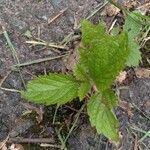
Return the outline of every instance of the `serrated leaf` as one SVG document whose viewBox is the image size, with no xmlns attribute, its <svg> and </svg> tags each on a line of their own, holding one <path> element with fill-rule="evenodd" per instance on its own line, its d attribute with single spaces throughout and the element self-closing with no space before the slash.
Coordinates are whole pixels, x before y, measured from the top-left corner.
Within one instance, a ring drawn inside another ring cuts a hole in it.
<svg viewBox="0 0 150 150">
<path fill-rule="evenodd" d="M 79 99 L 82 100 L 83 100 L 83 99 L 90 90 L 91 86 L 89 82 L 82 82 L 80 85 L 78 92 Z"/>
<path fill-rule="evenodd" d="M 115 116 L 112 110 L 107 107 L 107 105 L 106 105 L 102 102 L 101 95 L 97 94 L 97 95 L 92 96 L 88 104 L 87 109 L 88 114 L 90 118 L 91 125 L 94 127 L 96 127 L 96 129 L 99 134 L 103 134 L 110 139 L 114 141 L 118 141 L 119 140 L 118 125 L 118 121 Z"/>
<path fill-rule="evenodd" d="M 101 95 L 101 99 L 103 103 L 105 103 L 106 106 L 111 109 L 117 106 L 118 103 L 117 98 L 113 91 L 111 89 L 107 89 L 104 91 L 103 92 Z"/>
<path fill-rule="evenodd" d="M 79 49 L 80 53 L 80 62 L 82 65 L 83 63 L 86 68 L 89 75 L 93 80 L 97 86 L 98 90 L 103 91 L 109 88 L 115 78 L 118 74 L 123 68 L 127 60 L 129 54 L 128 43 L 128 39 L 126 33 L 122 33 L 122 34 L 116 36 L 112 36 L 104 32 L 104 27 L 101 25 L 94 25 L 86 21 L 82 23 L 82 48 Z"/>
<path fill-rule="evenodd" d="M 89 79 L 89 77 L 86 71 L 86 69 L 84 65 L 80 63 L 79 63 L 77 64 L 76 65 L 74 69 L 73 68 L 73 73 L 76 78 L 77 79 L 81 81 L 84 81 Z"/>
<path fill-rule="evenodd" d="M 83 20 L 81 24 L 82 28 L 81 27 L 82 35 L 82 43 L 89 45 L 91 43 L 91 39 L 92 41 L 94 37 L 94 39 L 99 39 L 100 36 L 104 34 L 105 34 L 105 28 L 103 24 L 94 25 L 90 22 L 86 20 Z"/>
<path fill-rule="evenodd" d="M 141 30 L 142 26 L 142 24 L 139 24 L 141 23 L 137 20 L 139 19 L 135 13 L 136 12 L 131 12 L 127 17 L 125 21 L 124 30 L 125 31 L 127 31 L 128 35 L 128 41 L 129 49 L 131 49 L 129 57 L 126 64 L 129 66 L 138 66 L 141 59 L 141 53 L 139 49 L 140 49 L 140 47 L 137 42 L 136 39 Z"/>
<path fill-rule="evenodd" d="M 80 85 L 78 81 L 75 80 L 72 76 L 61 74 L 56 74 L 50 73 L 52 74 L 41 76 L 29 82 L 27 86 L 27 91 L 23 92 L 22 95 L 22 96 L 30 101 L 37 103 L 45 103 L 46 105 L 55 104 L 63 104 L 70 101 L 78 96 L 78 90 Z"/>
<path fill-rule="evenodd" d="M 126 63 L 127 66 L 138 66 L 142 58 L 141 57 L 140 47 L 135 41 L 131 40 L 129 42 L 129 48 L 131 49 L 130 54 Z"/>
</svg>

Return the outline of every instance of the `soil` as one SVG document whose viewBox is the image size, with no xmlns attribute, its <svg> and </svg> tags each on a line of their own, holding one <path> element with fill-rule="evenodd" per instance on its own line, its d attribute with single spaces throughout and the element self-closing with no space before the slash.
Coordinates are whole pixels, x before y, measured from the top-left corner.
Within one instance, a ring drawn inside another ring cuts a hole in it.
<svg viewBox="0 0 150 150">
<path fill-rule="evenodd" d="M 76 101 L 59 108 L 56 116 L 55 127 L 52 123 L 56 106 L 47 106 L 47 107 L 40 105 L 28 104 L 20 95 L 16 90 L 25 90 L 27 82 L 36 76 L 41 74 L 45 74 L 49 72 L 60 72 L 64 71 L 65 65 L 63 59 L 57 59 L 23 67 L 18 69 L 13 66 L 20 63 L 30 62 L 39 59 L 61 55 L 72 50 L 72 47 L 68 49 L 60 50 L 56 52 L 50 47 L 37 46 L 25 43 L 28 40 L 33 40 L 42 39 L 42 41 L 59 43 L 70 33 L 74 31 L 75 26 L 80 22 L 81 18 L 85 18 L 91 14 L 102 0 L 76 0 L 0 0 L 0 81 L 1 85 L 0 92 L 0 141 L 3 141 L 8 135 L 12 138 L 20 137 L 27 138 L 48 138 L 53 139 L 55 145 L 60 145 L 60 141 L 57 135 L 56 128 L 58 129 L 62 127 L 62 133 L 65 137 L 70 127 L 75 119 L 77 112 L 83 104 Z M 150 113 L 149 109 L 150 91 L 150 78 L 140 78 L 134 77 L 128 85 L 122 86 L 119 87 L 119 95 L 120 99 L 126 102 L 131 103 L 132 107 L 132 115 L 130 115 L 127 109 L 119 108 L 115 111 L 120 122 L 120 130 L 122 134 L 122 140 L 117 146 L 101 135 L 97 135 L 95 130 L 91 127 L 86 113 L 81 114 L 75 129 L 68 139 L 67 146 L 69 150 L 116 150 L 114 149 L 130 150 L 134 149 L 136 145 L 136 141 L 141 139 L 149 129 L 148 127 L 150 123 L 149 120 Z M 144 150 L 150 149 L 150 138 L 148 135 L 146 138 L 138 143 L 140 148 Z M 15 57 L 12 48 L 8 45 L 5 37 L 3 33 L 4 28 L 6 30 L 11 41 L 16 51 Z M 44 148 L 37 145 L 27 144 L 23 146 L 25 150 L 34 149 L 52 149 L 51 147 Z M 99 22 L 101 10 L 95 15 L 91 19 L 94 23 Z M 66 9 L 66 11 L 51 23 L 49 23 L 51 19 L 61 12 L 59 11 Z M 42 121 L 39 121 L 40 113 L 44 113 Z M 142 129 L 144 133 L 140 131 L 137 129 Z M 145 67 L 148 67 L 147 62 Z M 15 59 L 17 55 L 18 60 Z"/>
</svg>

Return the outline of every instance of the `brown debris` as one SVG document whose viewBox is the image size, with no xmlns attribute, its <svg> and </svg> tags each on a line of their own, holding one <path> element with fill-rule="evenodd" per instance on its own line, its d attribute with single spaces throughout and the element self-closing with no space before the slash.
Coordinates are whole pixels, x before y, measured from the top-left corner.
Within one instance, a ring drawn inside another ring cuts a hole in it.
<svg viewBox="0 0 150 150">
<path fill-rule="evenodd" d="M 116 80 L 119 84 L 123 84 L 121 83 L 126 79 L 127 73 L 126 71 L 121 71 L 123 72 L 120 72 L 116 79 Z"/>
<path fill-rule="evenodd" d="M 103 14 L 104 15 L 110 16 L 111 17 L 117 15 L 120 11 L 120 9 L 115 6 L 111 4 L 108 4 L 105 8 Z"/>
<path fill-rule="evenodd" d="M 126 110 L 129 117 L 132 117 L 133 115 L 132 110 L 133 112 L 133 106 L 128 102 L 121 100 L 119 100 L 119 105 L 118 103 L 119 107 L 120 107 L 125 110 Z"/>
<path fill-rule="evenodd" d="M 66 7 L 65 9 L 61 10 L 58 14 L 51 19 L 48 20 L 48 25 L 49 25 L 61 16 L 67 9 Z"/>
<path fill-rule="evenodd" d="M 24 150 L 23 146 L 20 144 L 12 144 L 9 148 L 9 150 Z"/>
<path fill-rule="evenodd" d="M 51 138 L 8 138 L 10 139 L 6 142 L 9 143 L 54 143 L 54 140 Z"/>
<path fill-rule="evenodd" d="M 128 9 L 132 9 L 137 7 L 139 3 L 137 0 L 128 0 L 123 2 L 123 6 L 127 8 Z"/>
<path fill-rule="evenodd" d="M 35 112 L 39 115 L 36 117 L 38 123 L 42 122 L 43 118 L 43 116 L 44 112 L 43 112 L 42 108 L 38 108 L 34 106 L 29 104 L 30 103 L 22 103 L 21 101 L 21 104 L 27 109 Z"/>
<path fill-rule="evenodd" d="M 137 68 L 139 69 L 135 69 L 135 73 L 138 78 L 146 78 L 150 77 L 150 68 L 147 69 L 143 68 Z"/>
</svg>

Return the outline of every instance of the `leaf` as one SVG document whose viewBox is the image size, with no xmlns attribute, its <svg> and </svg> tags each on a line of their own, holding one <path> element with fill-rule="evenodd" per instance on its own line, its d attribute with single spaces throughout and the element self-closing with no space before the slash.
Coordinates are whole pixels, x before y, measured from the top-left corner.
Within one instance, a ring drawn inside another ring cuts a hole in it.
<svg viewBox="0 0 150 150">
<path fill-rule="evenodd" d="M 137 42 L 136 39 L 140 32 L 142 27 L 142 24 L 140 24 L 140 19 L 138 22 L 138 18 L 139 19 L 135 13 L 136 12 L 131 12 L 127 17 L 125 21 L 124 30 L 125 31 L 127 31 L 128 35 L 128 41 L 129 49 L 131 49 L 129 57 L 126 64 L 129 66 L 138 66 L 140 61 L 141 61 L 141 52 L 139 51 L 140 47 Z"/>
<path fill-rule="evenodd" d="M 86 66 L 82 65 L 84 64 L 79 63 L 77 64 L 76 65 L 73 70 L 73 73 L 76 78 L 77 79 L 81 81 L 84 81 L 87 80 L 85 81 L 89 80 L 89 76 L 87 71 L 86 70 Z"/>
<path fill-rule="evenodd" d="M 75 80 L 72 76 L 61 74 L 54 74 L 52 73 L 46 76 L 41 76 L 29 82 L 27 86 L 27 91 L 23 92 L 22 91 L 22 96 L 30 101 L 37 103 L 44 103 L 48 105 L 53 104 L 63 104 L 70 101 L 78 96 L 78 90 L 80 85 L 78 81 Z"/>
<path fill-rule="evenodd" d="M 112 36 L 104 32 L 104 27 L 101 25 L 94 25 L 86 21 L 85 20 L 82 24 L 82 46 L 79 50 L 80 54 L 80 63 L 84 65 L 86 68 L 87 72 L 94 82 L 99 90 L 102 91 L 109 88 L 112 83 L 121 70 L 123 69 L 129 55 L 128 42 L 127 34 L 125 33 L 116 36 Z"/>
<path fill-rule="evenodd" d="M 117 106 L 118 103 L 117 98 L 113 91 L 111 89 L 107 89 L 104 91 L 103 92 L 101 95 L 102 102 L 105 103 L 106 106 L 111 109 Z"/>
<path fill-rule="evenodd" d="M 118 126 L 118 122 L 112 110 L 107 107 L 102 101 L 102 99 L 100 95 L 98 94 L 93 96 L 92 96 L 88 104 L 87 109 L 88 114 L 90 118 L 91 125 L 94 127 L 96 127 L 97 132 L 100 134 L 102 133 L 103 134 L 107 137 L 114 141 L 118 141 L 119 139 Z"/>
<path fill-rule="evenodd" d="M 91 86 L 89 82 L 82 82 L 80 86 L 78 91 L 78 95 L 80 99 L 80 100 L 84 100 L 83 99 L 90 90 Z"/>
<path fill-rule="evenodd" d="M 116 26 L 118 27 L 114 27 L 111 31 L 111 35 L 115 35 L 114 36 L 119 34 L 120 30 L 120 27 Z"/>
<path fill-rule="evenodd" d="M 131 49 L 130 54 L 126 63 L 127 66 L 138 66 L 142 58 L 141 57 L 141 53 L 139 49 L 140 49 L 140 46 L 136 43 L 135 42 L 135 41 L 130 40 L 129 45 L 129 49 Z"/>
<path fill-rule="evenodd" d="M 93 37 L 95 39 L 99 39 L 100 35 L 106 34 L 105 33 L 105 28 L 103 24 L 94 25 L 90 22 L 86 20 L 83 20 L 81 24 L 82 28 L 81 27 L 82 35 L 82 43 L 89 45 L 91 41 L 92 39 L 93 41 Z"/>
</svg>

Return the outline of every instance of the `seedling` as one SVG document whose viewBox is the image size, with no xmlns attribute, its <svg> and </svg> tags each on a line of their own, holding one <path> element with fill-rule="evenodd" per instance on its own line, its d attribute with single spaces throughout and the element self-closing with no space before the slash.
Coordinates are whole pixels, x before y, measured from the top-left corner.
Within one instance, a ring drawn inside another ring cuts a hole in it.
<svg viewBox="0 0 150 150">
<path fill-rule="evenodd" d="M 33 80 L 28 83 L 27 87 L 27 91 L 22 92 L 22 96 L 32 102 L 45 104 L 48 105 L 57 104 L 61 105 L 71 101 L 76 98 L 79 97 L 80 100 L 84 100 L 84 99 L 89 92 L 90 97 L 87 104 L 87 111 L 92 126 L 96 128 L 97 132 L 103 134 L 110 139 L 114 141 L 119 141 L 119 135 L 118 129 L 119 125 L 114 113 L 114 109 L 117 105 L 117 98 L 114 92 L 112 91 L 111 86 L 116 77 L 119 73 L 125 66 L 127 63 L 131 66 L 137 65 L 139 61 L 140 57 L 139 58 L 140 53 L 138 51 L 137 57 L 135 61 L 131 59 L 133 55 L 131 46 L 134 42 L 133 38 L 136 36 L 139 31 L 135 32 L 128 32 L 129 24 L 131 20 L 127 19 L 129 20 L 125 24 L 124 30 L 119 34 L 114 36 L 107 33 L 103 24 L 94 25 L 88 21 L 84 20 L 81 25 L 82 39 L 80 48 L 78 49 L 79 57 L 79 61 L 76 65 L 73 70 L 73 74 L 71 75 L 52 73 L 46 75 L 40 76 Z M 135 30 L 132 27 L 131 31 Z M 137 28 L 140 29 L 139 25 Z M 134 50 L 136 49 L 134 45 Z"/>
</svg>

